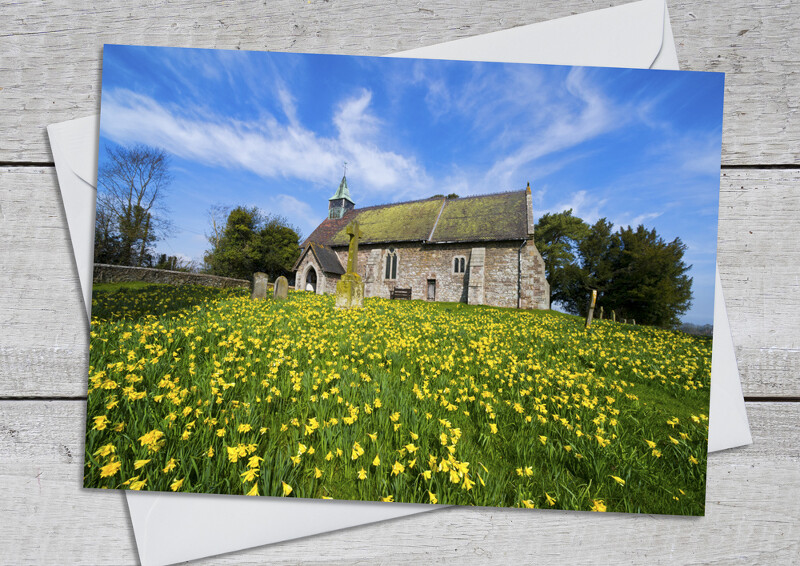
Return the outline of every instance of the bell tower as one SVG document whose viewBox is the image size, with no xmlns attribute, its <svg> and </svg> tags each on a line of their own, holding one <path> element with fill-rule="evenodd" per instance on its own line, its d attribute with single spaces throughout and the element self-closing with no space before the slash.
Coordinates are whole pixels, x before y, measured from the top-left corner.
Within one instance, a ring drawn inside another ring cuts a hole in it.
<svg viewBox="0 0 800 566">
<path fill-rule="evenodd" d="M 355 204 L 350 195 L 346 179 L 346 161 L 345 164 L 345 173 L 335 194 L 329 200 L 329 219 L 338 219 L 343 217 L 346 212 L 354 208 Z"/>
</svg>

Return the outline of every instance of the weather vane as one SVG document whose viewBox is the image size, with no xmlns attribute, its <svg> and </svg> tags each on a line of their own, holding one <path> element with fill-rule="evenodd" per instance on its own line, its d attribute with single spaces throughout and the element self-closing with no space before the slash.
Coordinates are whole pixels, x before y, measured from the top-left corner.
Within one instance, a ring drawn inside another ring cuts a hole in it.
<svg viewBox="0 0 800 566">
<path fill-rule="evenodd" d="M 347 161 L 344 161 L 344 174 L 346 177 L 346 173 Z"/>
</svg>

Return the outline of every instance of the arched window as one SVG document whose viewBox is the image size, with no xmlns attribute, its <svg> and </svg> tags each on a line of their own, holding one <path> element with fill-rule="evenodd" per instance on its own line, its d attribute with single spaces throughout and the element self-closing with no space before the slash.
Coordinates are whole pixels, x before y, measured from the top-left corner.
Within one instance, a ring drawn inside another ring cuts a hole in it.
<svg viewBox="0 0 800 566">
<path fill-rule="evenodd" d="M 465 273 L 466 260 L 463 256 L 458 256 L 454 258 L 453 269 L 454 267 L 453 273 L 457 274 L 461 273 Z"/>
<path fill-rule="evenodd" d="M 395 248 L 389 248 L 386 258 L 385 275 L 385 279 L 390 280 L 395 280 L 397 277 L 397 256 Z"/>
</svg>

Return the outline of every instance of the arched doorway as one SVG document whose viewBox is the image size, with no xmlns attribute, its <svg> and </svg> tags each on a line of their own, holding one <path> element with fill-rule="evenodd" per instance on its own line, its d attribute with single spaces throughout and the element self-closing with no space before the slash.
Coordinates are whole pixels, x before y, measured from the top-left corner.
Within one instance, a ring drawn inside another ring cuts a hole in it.
<svg viewBox="0 0 800 566">
<path fill-rule="evenodd" d="M 313 266 L 309 266 L 308 270 L 306 271 L 305 282 L 304 290 L 309 291 L 315 293 L 317 292 L 317 274 L 315 269 Z"/>
</svg>

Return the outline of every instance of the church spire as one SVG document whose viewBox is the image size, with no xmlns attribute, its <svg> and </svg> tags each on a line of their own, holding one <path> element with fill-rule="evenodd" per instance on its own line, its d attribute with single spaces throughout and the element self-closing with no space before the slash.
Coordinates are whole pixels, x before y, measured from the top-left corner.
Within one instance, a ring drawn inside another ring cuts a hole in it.
<svg viewBox="0 0 800 566">
<path fill-rule="evenodd" d="M 340 199 L 345 199 L 353 203 L 349 190 L 347 183 L 346 176 L 343 176 L 337 191 L 329 200 L 332 201 Z"/>
<path fill-rule="evenodd" d="M 347 211 L 353 209 L 355 204 L 351 197 L 347 183 L 346 174 L 346 161 L 345 163 L 345 172 L 336 192 L 329 200 L 329 218 L 333 219 L 342 218 Z"/>
</svg>

